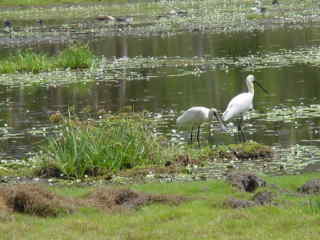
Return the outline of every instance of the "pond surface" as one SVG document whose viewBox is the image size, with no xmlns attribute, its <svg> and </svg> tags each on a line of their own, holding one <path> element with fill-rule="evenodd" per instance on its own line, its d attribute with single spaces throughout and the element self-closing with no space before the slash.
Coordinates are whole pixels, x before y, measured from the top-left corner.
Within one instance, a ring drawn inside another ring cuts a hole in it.
<svg viewBox="0 0 320 240">
<path fill-rule="evenodd" d="M 319 69 L 305 64 L 291 66 L 261 69 L 253 72 L 238 68 L 231 68 L 227 70 L 220 70 L 208 68 L 198 69 L 177 68 L 172 66 L 137 70 L 143 77 L 136 80 L 126 80 L 127 72 L 123 72 L 123 79 L 115 83 L 97 81 L 51 86 L 34 85 L 28 86 L 1 86 L 0 90 L 1 116 L 0 125 L 2 133 L 1 141 L 2 159 L 21 159 L 26 157 L 30 151 L 34 150 L 45 135 L 41 130 L 55 127 L 47 120 L 50 113 L 57 111 L 66 113 L 70 109 L 84 117 L 97 118 L 102 110 L 115 112 L 124 107 L 134 105 L 136 110 L 149 110 L 159 122 L 159 133 L 167 135 L 173 142 L 188 138 L 185 132 L 176 129 L 175 119 L 182 111 L 192 106 L 201 106 L 214 107 L 223 112 L 228 102 L 232 97 L 246 89 L 244 80 L 247 74 L 254 73 L 257 79 L 272 94 L 268 95 L 256 88 L 254 108 L 245 121 L 245 129 L 249 138 L 259 142 L 279 147 L 289 147 L 296 144 L 320 146 L 320 109 L 307 116 L 296 116 L 296 109 L 317 107 L 320 102 L 320 76 Z M 284 49 L 289 50 L 318 46 L 320 41 L 320 28 L 308 28 L 298 29 L 280 29 L 249 33 L 215 34 L 186 33 L 167 37 L 108 37 L 88 41 L 95 54 L 111 58 L 143 56 L 148 57 L 175 57 L 179 56 L 187 58 L 200 57 L 235 57 L 277 52 Z M 235 142 L 233 137 L 224 133 L 214 123 L 213 134 L 209 141 L 214 144 L 229 143 Z M 32 48 L 52 54 L 57 53 L 65 45 L 49 44 L 30 46 Z M 17 49 L 5 47 L 1 51 L 3 58 Z M 208 133 L 207 128 L 203 128 L 203 140 Z M 274 114 L 269 117 L 268 112 Z M 286 112 L 292 116 L 288 118 Z"/>
</svg>

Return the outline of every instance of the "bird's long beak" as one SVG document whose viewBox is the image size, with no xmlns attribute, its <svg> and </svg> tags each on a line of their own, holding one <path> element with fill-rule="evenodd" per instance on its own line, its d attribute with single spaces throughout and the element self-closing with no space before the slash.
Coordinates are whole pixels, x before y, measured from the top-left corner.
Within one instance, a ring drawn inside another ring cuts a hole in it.
<svg viewBox="0 0 320 240">
<path fill-rule="evenodd" d="M 260 83 L 255 80 L 254 83 L 255 85 L 256 83 L 258 87 L 259 86 L 265 93 L 269 95 L 269 93 Z"/>
<path fill-rule="evenodd" d="M 218 115 L 215 111 L 214 114 L 216 118 L 220 123 L 222 130 L 226 132 L 227 130 L 227 129 L 222 120 L 220 116 L 219 117 L 219 113 Z"/>
</svg>

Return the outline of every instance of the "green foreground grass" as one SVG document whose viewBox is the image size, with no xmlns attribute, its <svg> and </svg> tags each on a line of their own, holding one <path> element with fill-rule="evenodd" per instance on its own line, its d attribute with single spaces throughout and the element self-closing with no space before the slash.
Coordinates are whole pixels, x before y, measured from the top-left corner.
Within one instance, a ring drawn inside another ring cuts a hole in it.
<svg viewBox="0 0 320 240">
<path fill-rule="evenodd" d="M 311 198 L 315 201 L 319 201 L 319 197 L 300 197 L 281 194 L 277 195 L 278 206 L 262 206 L 245 209 L 232 209 L 224 207 L 222 203 L 225 199 L 231 196 L 243 199 L 248 199 L 254 194 L 238 192 L 223 181 L 210 181 L 206 182 L 170 183 L 163 184 L 158 183 L 128 186 L 132 189 L 149 193 L 176 194 L 192 197 L 193 200 L 174 206 L 156 204 L 145 206 L 140 209 L 119 213 L 107 213 L 94 208 L 82 208 L 70 215 L 59 216 L 55 218 L 44 218 L 15 213 L 12 218 L 7 218 L 0 223 L 1 239 L 91 239 L 193 239 L 257 239 L 261 240 L 278 239 L 318 239 L 320 234 L 319 223 L 320 207 L 314 208 L 307 204 Z M 319 176 L 319 174 L 303 175 L 265 178 L 267 182 L 277 184 L 283 188 L 294 191 L 306 181 Z M 80 198 L 92 190 L 92 187 L 59 187 L 48 187 L 57 194 Z"/>
</svg>

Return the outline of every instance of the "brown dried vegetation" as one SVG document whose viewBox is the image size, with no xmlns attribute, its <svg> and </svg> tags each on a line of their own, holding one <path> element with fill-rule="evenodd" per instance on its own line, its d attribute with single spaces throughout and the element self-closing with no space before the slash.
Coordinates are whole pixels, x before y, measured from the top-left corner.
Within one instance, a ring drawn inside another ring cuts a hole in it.
<svg viewBox="0 0 320 240">
<path fill-rule="evenodd" d="M 127 189 L 101 187 L 92 192 L 86 197 L 83 199 L 73 199 L 59 196 L 35 184 L 18 184 L 16 185 L 0 187 L 0 213 L 5 213 L 16 212 L 45 217 L 51 216 L 54 217 L 63 214 L 68 214 L 73 212 L 77 206 L 92 207 L 96 207 L 104 210 L 119 211 L 131 209 L 136 209 L 141 206 L 153 203 L 160 203 L 177 205 L 183 201 L 187 200 L 187 198 L 173 195 L 156 195 L 143 193 Z"/>
<path fill-rule="evenodd" d="M 36 185 L 32 184 L 16 184 L 18 185 L 0 187 L 0 205 L 3 205 L 3 208 L 11 211 L 46 217 L 49 216 L 57 216 L 63 213 L 71 213 L 74 208 L 72 201 L 69 199 L 58 196 L 53 193 L 46 190 Z"/>
<path fill-rule="evenodd" d="M 90 205 L 96 207 L 100 208 L 104 210 L 118 211 L 130 209 L 136 209 L 142 206 L 147 205 L 153 203 L 161 203 L 177 205 L 188 199 L 180 196 L 170 195 L 160 195 L 148 194 L 135 191 L 128 189 L 121 189 L 111 188 L 103 187 L 105 188 L 100 188 L 89 194 L 86 199 Z"/>
</svg>

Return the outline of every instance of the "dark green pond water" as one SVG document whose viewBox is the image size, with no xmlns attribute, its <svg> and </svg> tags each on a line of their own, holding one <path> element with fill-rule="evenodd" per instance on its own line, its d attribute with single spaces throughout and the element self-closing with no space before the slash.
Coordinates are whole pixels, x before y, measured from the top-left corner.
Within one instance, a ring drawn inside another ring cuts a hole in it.
<svg viewBox="0 0 320 240">
<path fill-rule="evenodd" d="M 247 74 L 251 73 L 255 74 L 257 80 L 272 94 L 267 95 L 257 88 L 254 106 L 256 116 L 245 121 L 245 129 L 250 139 L 275 146 L 288 147 L 296 144 L 320 146 L 320 116 L 317 112 L 306 117 L 290 119 L 266 120 L 266 113 L 296 107 L 302 108 L 320 104 L 320 74 L 319 69 L 306 64 L 287 67 L 267 68 L 251 72 L 236 68 L 225 71 L 203 68 L 197 75 L 180 68 L 172 67 L 139 70 L 144 78 L 130 81 L 124 79 L 118 83 L 96 82 L 73 84 L 53 87 L 35 85 L 31 86 L 0 86 L 1 117 L 0 125 L 3 129 L 1 154 L 3 159 L 12 158 L 22 158 L 37 147 L 38 143 L 43 140 L 43 135 L 40 130 L 44 128 L 54 128 L 47 119 L 50 113 L 58 110 L 64 112 L 71 108 L 76 112 L 84 117 L 99 117 L 98 110 L 117 111 L 123 107 L 134 103 L 136 110 L 148 110 L 161 123 L 158 130 L 160 134 L 165 134 L 174 142 L 182 141 L 186 134 L 176 129 L 175 120 L 181 111 L 192 106 L 204 106 L 218 108 L 221 112 L 225 109 L 229 100 L 238 93 L 247 90 L 244 81 Z M 261 32 L 225 34 L 209 34 L 187 33 L 169 37 L 112 37 L 95 40 L 88 42 L 95 53 L 110 58 L 143 56 L 147 57 L 178 56 L 191 58 L 195 56 L 226 57 L 236 57 L 262 53 L 275 52 L 284 49 L 293 49 L 306 48 L 319 45 L 320 39 L 320 28 L 287 29 L 283 28 Z M 234 137 L 221 132 L 215 123 L 213 129 L 214 133 L 210 140 L 212 144 L 230 143 L 234 142 Z M 56 53 L 64 45 L 43 44 L 31 46 L 32 48 L 52 54 Z M 5 47 L 2 52 L 3 57 L 16 49 Z M 204 128 L 203 141 L 207 135 L 207 128 Z"/>
</svg>

